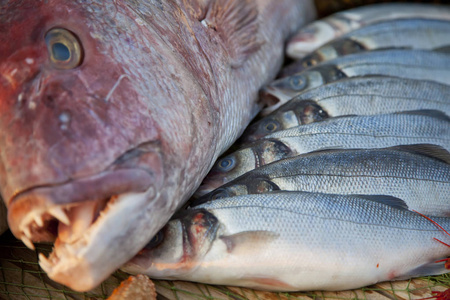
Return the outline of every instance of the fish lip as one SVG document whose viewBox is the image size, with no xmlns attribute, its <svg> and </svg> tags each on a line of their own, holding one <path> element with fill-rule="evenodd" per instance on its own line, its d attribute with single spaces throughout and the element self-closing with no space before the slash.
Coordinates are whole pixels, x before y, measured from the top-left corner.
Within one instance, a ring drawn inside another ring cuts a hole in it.
<svg viewBox="0 0 450 300">
<path fill-rule="evenodd" d="M 113 196 L 130 192 L 144 192 L 155 183 L 152 176 L 149 171 L 138 168 L 128 168 L 101 172 L 102 173 L 88 177 L 79 179 L 56 185 L 40 186 L 29 189 L 16 194 L 10 199 L 8 207 L 8 222 L 11 230 L 14 235 L 20 239 L 23 234 L 20 228 L 23 227 L 23 223 L 27 216 L 35 211 L 45 211 L 51 207 L 82 203 L 90 200 L 105 199 L 109 198 Z M 35 233 L 33 241 L 44 241 L 49 239 L 48 233 Z"/>
</svg>

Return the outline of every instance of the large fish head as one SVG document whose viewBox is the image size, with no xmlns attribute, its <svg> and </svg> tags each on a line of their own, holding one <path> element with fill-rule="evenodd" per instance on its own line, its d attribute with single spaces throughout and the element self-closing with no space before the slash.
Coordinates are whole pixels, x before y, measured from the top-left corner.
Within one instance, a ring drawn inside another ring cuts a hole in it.
<svg viewBox="0 0 450 300">
<path fill-rule="evenodd" d="M 16 237 L 22 239 L 27 246 L 33 249 L 33 242 L 55 241 L 55 249 L 48 259 L 40 255 L 40 264 L 50 277 L 77 290 L 90 290 L 141 249 L 164 224 L 179 205 L 184 195 L 162 191 L 162 186 L 176 186 L 180 170 L 169 170 L 174 161 L 183 161 L 191 146 L 189 130 L 192 117 L 184 106 L 173 103 L 185 103 L 185 98 L 204 99 L 191 76 L 186 75 L 186 70 L 157 30 L 140 27 L 141 20 L 129 10 L 114 1 L 89 5 L 81 5 L 75 1 L 2 1 L 0 20 L 0 105 L 2 113 L 0 120 L 0 186 L 2 196 L 8 207 L 9 226 Z M 145 3 L 149 6 L 162 5 L 155 2 Z M 156 16 L 154 22 L 165 23 Z M 208 122 L 207 113 L 203 113 L 204 119 Z M 182 91 L 182 86 L 191 86 Z"/>
<path fill-rule="evenodd" d="M 195 270 L 202 258 L 210 249 L 216 237 L 219 227 L 219 223 L 216 217 L 208 211 L 201 209 L 185 210 L 170 221 L 139 253 L 122 268 L 125 272 L 136 274 L 150 274 L 155 278 L 176 279 Z"/>
</svg>

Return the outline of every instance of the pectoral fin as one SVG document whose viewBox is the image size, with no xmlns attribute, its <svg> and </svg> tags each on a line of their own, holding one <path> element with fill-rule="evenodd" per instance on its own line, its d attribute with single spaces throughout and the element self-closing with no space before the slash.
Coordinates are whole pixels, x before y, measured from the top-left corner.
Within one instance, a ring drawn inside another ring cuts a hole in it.
<svg viewBox="0 0 450 300">
<path fill-rule="evenodd" d="M 227 247 L 227 252 L 235 254 L 249 251 L 250 252 L 255 251 L 258 249 L 264 248 L 267 244 L 272 242 L 278 238 L 279 234 L 273 232 L 267 231 L 246 231 L 235 234 L 227 236 L 223 235 L 219 237 L 225 244 Z"/>
<path fill-rule="evenodd" d="M 236 68 L 240 67 L 251 54 L 258 50 L 261 44 L 258 40 L 258 9 L 254 0 L 216 0 L 210 2 L 206 16 L 202 21 L 203 24 L 216 31 L 219 35 L 230 57 L 230 63 L 232 67 Z"/>
</svg>

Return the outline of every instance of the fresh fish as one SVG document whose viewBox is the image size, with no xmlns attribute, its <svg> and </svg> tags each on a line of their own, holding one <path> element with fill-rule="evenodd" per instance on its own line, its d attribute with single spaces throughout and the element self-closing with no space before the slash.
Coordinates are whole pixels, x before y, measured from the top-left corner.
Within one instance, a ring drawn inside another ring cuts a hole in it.
<svg viewBox="0 0 450 300">
<path fill-rule="evenodd" d="M 220 153 L 232 144 L 258 110 L 257 93 L 260 87 L 274 77 L 282 62 L 284 40 L 304 22 L 314 17 L 312 1 L 285 0 L 276 2 L 267 0 L 153 1 L 122 0 L 118 1 L 83 0 L 67 1 L 2 0 L 0 18 L 0 108 L 3 113 L 0 119 L 0 190 L 8 209 L 9 225 L 14 235 L 31 248 L 37 241 L 55 241 L 55 249 L 48 258 L 40 254 L 40 265 L 52 279 L 79 291 L 90 290 L 138 252 L 169 219 L 198 186 Z"/>
<path fill-rule="evenodd" d="M 322 149 L 343 148 L 383 148 L 397 145 L 414 144 L 433 144 L 438 145 L 450 152 L 450 117 L 438 111 L 415 111 L 411 112 L 379 115 L 359 116 L 348 116 L 332 118 L 320 122 L 303 125 L 277 132 L 257 141 L 218 160 L 213 167 L 196 192 L 196 197 L 201 196 L 258 167 L 286 158 Z"/>
<path fill-rule="evenodd" d="M 361 149 L 327 150 L 313 152 L 277 161 L 248 172 L 206 195 L 195 200 L 192 205 L 195 206 L 200 203 L 232 196 L 250 194 L 259 194 L 276 190 L 319 192 L 334 194 L 345 194 L 388 195 L 399 198 L 405 201 L 409 209 L 425 214 L 440 216 L 450 216 L 450 153 L 437 145 L 405 145 L 379 149 Z"/>
<path fill-rule="evenodd" d="M 374 50 L 382 50 L 392 48 L 404 48 L 413 49 L 436 50 L 441 48 L 450 46 L 450 20 L 403 19 L 398 20 L 392 20 L 367 26 L 351 32 L 320 47 L 295 63 L 297 72 L 326 61 L 342 56 L 350 54 Z"/>
<path fill-rule="evenodd" d="M 449 243 L 448 235 L 423 216 L 402 208 L 402 200 L 387 197 L 347 196 L 300 192 L 280 192 L 258 195 L 249 195 L 213 201 L 185 211 L 166 225 L 154 241 L 145 248 L 123 268 L 127 272 L 139 274 L 144 273 L 154 278 L 197 281 L 211 284 L 234 285 L 276 291 L 321 290 L 341 290 L 358 288 L 380 282 L 449 272 L 444 262 L 435 262 L 450 256 L 450 247 L 433 239 Z M 448 231 L 450 227 L 450 218 L 431 218 Z"/>
<path fill-rule="evenodd" d="M 389 50 L 372 51 L 349 55 L 337 58 L 315 67 L 309 68 L 302 72 L 297 72 L 295 64 L 282 70 L 281 75 L 287 77 L 276 80 L 264 88 L 261 94 L 266 97 L 270 95 L 279 99 L 281 103 L 286 102 L 298 94 L 311 88 L 335 81 L 350 77 L 373 75 L 381 75 L 422 80 L 430 80 L 450 85 L 450 54 L 423 50 L 404 50 L 393 49 Z"/>
<path fill-rule="evenodd" d="M 315 21 L 300 29 L 292 39 L 287 43 L 287 55 L 295 59 L 300 59 L 323 45 L 352 31 L 368 25 L 391 20 L 416 18 L 446 20 L 450 20 L 450 6 L 440 5 L 431 5 L 412 3 L 384 3 L 364 6 L 336 13 L 320 20 Z"/>
<path fill-rule="evenodd" d="M 391 77 L 368 76 L 351 78 L 324 85 L 308 91 L 297 96 L 270 114 L 255 122 L 247 128 L 240 139 L 239 144 L 252 142 L 269 134 L 304 124 L 320 121 L 332 117 L 347 115 L 370 115 L 415 110 L 439 110 L 450 116 L 450 86 L 430 81 L 406 79 Z"/>
</svg>

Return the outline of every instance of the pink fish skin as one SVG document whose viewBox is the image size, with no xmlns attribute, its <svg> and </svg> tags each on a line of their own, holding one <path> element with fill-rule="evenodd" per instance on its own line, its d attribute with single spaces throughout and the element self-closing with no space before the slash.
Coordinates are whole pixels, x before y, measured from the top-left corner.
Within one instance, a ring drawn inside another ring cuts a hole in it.
<svg viewBox="0 0 450 300">
<path fill-rule="evenodd" d="M 107 0 L 42 1 L 28 0 L 0 0 L 0 192 L 8 208 L 8 222 L 13 233 L 32 249 L 33 242 L 54 241 L 56 247 L 48 258 L 40 254 L 40 265 L 52 279 L 79 291 L 92 289 L 140 250 L 194 191 L 219 155 L 238 137 L 258 109 L 257 96 L 258 89 L 274 77 L 282 62 L 284 41 L 302 24 L 314 18 L 312 0 L 177 0 L 169 1 Z"/>
</svg>

